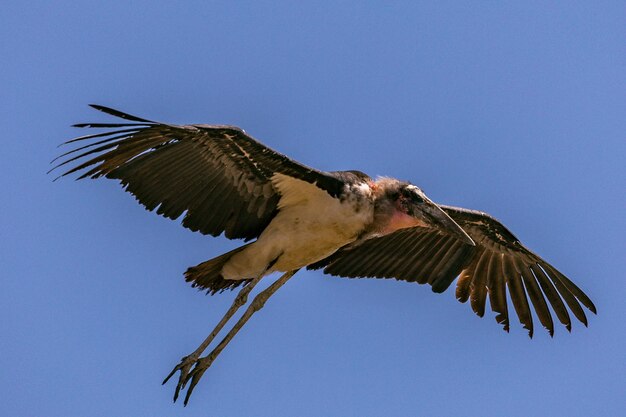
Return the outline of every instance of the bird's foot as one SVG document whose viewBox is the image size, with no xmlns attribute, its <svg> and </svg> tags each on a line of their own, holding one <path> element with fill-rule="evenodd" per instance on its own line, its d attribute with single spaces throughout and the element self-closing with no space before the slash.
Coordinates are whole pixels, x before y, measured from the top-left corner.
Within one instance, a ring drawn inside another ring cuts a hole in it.
<svg viewBox="0 0 626 417">
<path fill-rule="evenodd" d="M 184 405 L 186 406 L 193 390 L 206 370 L 208 369 L 215 359 L 216 356 L 213 352 L 206 357 L 198 358 L 198 354 L 193 354 L 183 357 L 178 365 L 177 364 L 164 380 L 162 384 L 165 384 L 176 372 L 180 371 L 179 379 L 175 390 L 173 402 L 176 402 L 181 390 L 185 389 L 188 382 L 191 382 L 185 396 Z"/>
<path fill-rule="evenodd" d="M 192 367 L 197 361 L 199 355 L 194 352 L 191 354 L 182 358 L 179 364 L 175 366 L 162 383 L 163 385 L 168 382 L 171 377 L 177 372 L 180 371 L 179 379 L 177 385 L 174 396 L 173 400 L 175 403 L 178 398 L 181 389 L 185 389 L 184 388 L 190 376 L 190 371 Z"/>
</svg>

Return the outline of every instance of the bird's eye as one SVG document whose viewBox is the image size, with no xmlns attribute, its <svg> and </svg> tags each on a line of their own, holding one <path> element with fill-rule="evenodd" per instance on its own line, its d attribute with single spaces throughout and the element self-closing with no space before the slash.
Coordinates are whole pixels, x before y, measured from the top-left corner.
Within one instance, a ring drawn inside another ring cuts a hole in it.
<svg viewBox="0 0 626 417">
<path fill-rule="evenodd" d="M 424 200 L 416 191 L 411 189 L 406 188 L 404 189 L 403 189 L 401 193 L 402 197 L 409 201 L 413 203 L 422 203 L 425 201 Z"/>
</svg>

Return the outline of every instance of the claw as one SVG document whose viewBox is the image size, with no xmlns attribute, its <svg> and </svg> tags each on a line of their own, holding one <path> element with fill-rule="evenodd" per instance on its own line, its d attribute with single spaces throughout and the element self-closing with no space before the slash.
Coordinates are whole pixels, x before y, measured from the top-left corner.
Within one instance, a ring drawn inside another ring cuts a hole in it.
<svg viewBox="0 0 626 417">
<path fill-rule="evenodd" d="M 167 383 L 176 372 L 180 371 L 179 377 L 175 391 L 173 401 L 176 402 L 181 391 L 184 390 L 188 383 L 191 381 L 190 385 L 185 396 L 184 405 L 186 406 L 193 390 L 201 378 L 204 373 L 210 366 L 215 359 L 215 355 L 211 355 L 199 359 L 194 355 L 189 355 L 182 358 L 179 364 L 175 366 L 163 381 L 162 384 Z"/>
<path fill-rule="evenodd" d="M 185 383 L 191 378 L 191 382 L 186 394 L 184 402 L 184 406 L 186 406 L 195 387 L 199 381 L 202 377 L 204 373 L 210 366 L 213 361 L 212 355 L 202 358 L 197 361 L 195 366 L 191 372 L 187 376 Z"/>
<path fill-rule="evenodd" d="M 162 385 L 166 384 L 169 380 L 177 371 L 182 369 L 182 363 L 186 358 L 187 357 L 183 357 L 180 363 L 173 368 L 172 370 L 162 382 Z"/>
<path fill-rule="evenodd" d="M 168 382 L 173 375 L 177 372 L 180 371 L 179 379 L 174 394 L 173 401 L 176 402 L 181 390 L 184 389 L 190 377 L 190 371 L 193 365 L 198 362 L 197 355 L 189 355 L 182 358 L 179 364 L 175 366 L 171 372 L 167 376 L 163 381 L 162 385 Z"/>
</svg>

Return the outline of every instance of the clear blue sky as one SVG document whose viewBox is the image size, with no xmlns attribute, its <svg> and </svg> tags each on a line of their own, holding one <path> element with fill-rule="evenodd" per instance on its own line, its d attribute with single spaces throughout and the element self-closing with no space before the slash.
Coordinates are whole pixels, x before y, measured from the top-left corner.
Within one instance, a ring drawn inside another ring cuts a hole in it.
<svg viewBox="0 0 626 417">
<path fill-rule="evenodd" d="M 2 123 L 0 257 L 3 290 L 0 294 L 0 416 L 94 416 L 617 416 L 626 410 L 625 258 L 626 160 L 626 8 L 623 2 L 444 2 L 240 2 L 68 2 L 7 1 L 0 12 L 0 119 Z M 599 308 L 588 329 L 576 323 L 571 334 L 559 327 L 553 339 L 540 329 L 530 341 L 516 319 L 507 335 L 490 314 L 480 320 L 450 292 L 434 295 L 428 287 L 392 281 L 342 279 L 301 271 L 255 316 L 205 375 L 186 410 L 171 401 L 174 386 L 159 383 L 179 359 L 197 346 L 231 302 L 233 294 L 208 297 L 188 287 L 181 274 L 187 268 L 239 244 L 225 239 L 201 236 L 145 210 L 112 181 L 55 182 L 45 173 L 59 143 L 81 133 L 71 123 L 106 119 L 85 105 L 94 102 L 172 123 L 226 123 L 240 126 L 272 147 L 321 170 L 354 169 L 411 180 L 437 201 L 483 210 L 499 218 L 530 247 L 566 273 L 588 293 Z"/>
</svg>

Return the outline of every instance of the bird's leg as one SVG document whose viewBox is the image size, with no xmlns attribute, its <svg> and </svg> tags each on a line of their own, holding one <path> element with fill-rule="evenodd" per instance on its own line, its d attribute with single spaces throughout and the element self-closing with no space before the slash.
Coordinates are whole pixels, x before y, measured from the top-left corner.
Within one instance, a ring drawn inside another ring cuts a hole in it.
<svg viewBox="0 0 626 417">
<path fill-rule="evenodd" d="M 212 350 L 210 354 L 197 360 L 194 367 L 182 383 L 182 387 L 180 381 L 177 391 L 185 386 L 190 379 L 191 382 L 185 397 L 184 405 L 186 405 L 194 388 L 204 373 L 210 366 L 215 359 L 255 312 L 261 309 L 269 298 L 272 295 L 294 275 L 299 270 L 297 269 L 285 273 L 271 285 L 257 295 L 237 322 L 220 343 Z"/>
<path fill-rule="evenodd" d="M 182 358 L 180 363 L 174 367 L 174 368 L 164 380 L 161 384 L 165 384 L 177 371 L 180 371 L 179 381 L 174 396 L 174 402 L 177 399 L 180 389 L 184 387 L 185 382 L 188 378 L 189 372 L 192 366 L 226 324 L 239 308 L 247 303 L 247 299 L 249 294 L 260 280 L 261 276 L 252 280 L 240 290 L 232 304 L 224 316 L 209 335 L 199 346 L 194 352 Z"/>
</svg>

